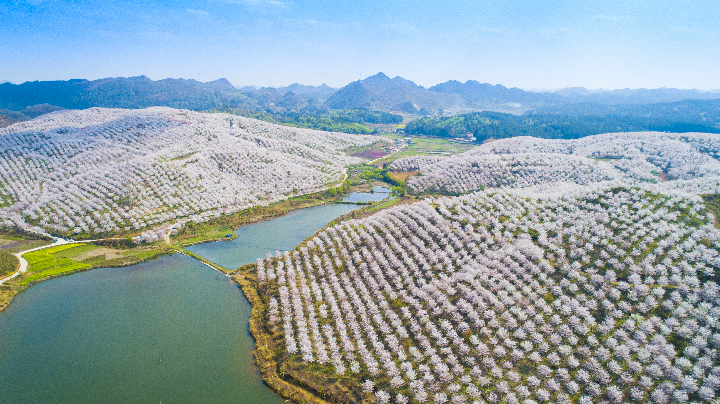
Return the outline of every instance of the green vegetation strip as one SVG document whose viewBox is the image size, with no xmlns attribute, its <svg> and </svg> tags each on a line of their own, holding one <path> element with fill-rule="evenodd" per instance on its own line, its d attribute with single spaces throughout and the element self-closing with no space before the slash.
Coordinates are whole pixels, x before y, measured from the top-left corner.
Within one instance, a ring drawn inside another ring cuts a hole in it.
<svg viewBox="0 0 720 404">
<path fill-rule="evenodd" d="M 322 399 L 308 391 L 286 380 L 287 375 L 279 366 L 277 354 L 282 348 L 276 344 L 272 337 L 267 333 L 263 325 L 263 314 L 266 310 L 265 304 L 257 290 L 257 284 L 250 272 L 236 274 L 233 278 L 238 284 L 251 305 L 251 316 L 249 320 L 249 329 L 256 343 L 255 356 L 257 365 L 261 372 L 263 379 L 268 386 L 282 396 L 296 403 L 330 404 Z"/>
<path fill-rule="evenodd" d="M 19 282 L 21 286 L 46 277 L 52 276 L 87 268 L 91 265 L 76 262 L 69 258 L 57 254 L 84 244 L 68 244 L 30 252 L 22 255 L 28 262 L 30 268 L 27 269 L 35 273 Z"/>
<path fill-rule="evenodd" d="M 450 138 L 466 138 L 467 133 L 472 133 L 478 143 L 485 140 L 525 136 L 553 139 L 573 139 L 602 133 L 647 131 L 690 132 L 719 133 L 719 128 L 693 117 L 682 117 L 675 119 L 669 119 L 657 116 L 580 115 L 547 114 L 515 115 L 496 112 L 484 111 L 448 117 L 420 118 L 406 124 L 405 132 L 411 134 Z"/>
<path fill-rule="evenodd" d="M 174 250 L 184 255 L 188 256 L 197 260 L 211 267 L 212 268 L 225 273 L 231 272 L 230 270 L 220 265 L 214 263 L 206 259 L 191 251 L 187 250 L 183 248 L 179 248 Z"/>
<path fill-rule="evenodd" d="M 218 112 L 227 112 L 286 126 L 307 128 L 326 131 L 340 132 L 354 134 L 368 134 L 375 131 L 366 125 L 374 124 L 396 124 L 402 122 L 402 116 L 386 112 L 362 109 L 323 111 L 281 112 L 261 112 L 226 109 Z"/>
</svg>

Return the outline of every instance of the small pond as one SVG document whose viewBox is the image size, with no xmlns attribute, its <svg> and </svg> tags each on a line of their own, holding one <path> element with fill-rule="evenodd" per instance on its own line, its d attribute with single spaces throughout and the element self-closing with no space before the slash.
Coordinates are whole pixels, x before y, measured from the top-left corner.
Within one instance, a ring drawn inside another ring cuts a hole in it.
<svg viewBox="0 0 720 404">
<path fill-rule="evenodd" d="M 382 200 L 388 198 L 390 194 L 391 190 L 387 188 L 380 186 L 375 186 L 372 192 L 364 193 L 359 192 L 351 193 L 344 198 L 342 202 L 350 202 L 354 203 L 361 202 L 373 202 Z"/>
</svg>

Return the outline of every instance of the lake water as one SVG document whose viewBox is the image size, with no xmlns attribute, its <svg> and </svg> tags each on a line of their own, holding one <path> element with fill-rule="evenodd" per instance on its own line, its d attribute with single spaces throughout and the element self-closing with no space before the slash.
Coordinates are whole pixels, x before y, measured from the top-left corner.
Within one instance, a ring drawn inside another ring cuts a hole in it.
<svg viewBox="0 0 720 404">
<path fill-rule="evenodd" d="M 264 258 L 267 253 L 273 254 L 277 251 L 292 250 L 306 238 L 318 231 L 335 218 L 355 210 L 359 206 L 348 204 L 326 204 L 318 206 L 296 210 L 280 217 L 243 226 L 236 230 L 238 237 L 233 240 L 203 243 L 188 247 L 187 249 L 205 258 L 226 268 L 233 269 L 245 264 L 254 262 L 259 258 Z"/>
<path fill-rule="evenodd" d="M 0 403 L 284 403 L 282 399 L 263 384 L 252 355 L 254 344 L 248 330 L 250 307 L 239 288 L 226 277 L 193 259 L 177 254 L 154 261 L 123 268 L 98 269 L 42 282 L 19 294 L 0 316 Z M 196 245 L 190 250 L 227 268 L 236 268 L 276 250 L 290 250 L 334 218 L 358 208 L 354 205 L 329 204 L 295 211 L 281 217 L 241 227 L 236 240 Z"/>
<path fill-rule="evenodd" d="M 0 317 L 0 390 L 2 403 L 279 403 L 284 401 L 263 384 L 251 353 L 254 343 L 248 331 L 250 307 L 238 287 L 224 276 L 193 259 L 177 254 L 150 262 L 124 268 L 99 269 L 42 282 L 19 294 Z"/>
<path fill-rule="evenodd" d="M 373 202 L 382 200 L 390 196 L 389 195 L 391 190 L 387 188 L 380 186 L 375 186 L 372 193 L 351 193 L 344 198 L 342 202 Z"/>
</svg>

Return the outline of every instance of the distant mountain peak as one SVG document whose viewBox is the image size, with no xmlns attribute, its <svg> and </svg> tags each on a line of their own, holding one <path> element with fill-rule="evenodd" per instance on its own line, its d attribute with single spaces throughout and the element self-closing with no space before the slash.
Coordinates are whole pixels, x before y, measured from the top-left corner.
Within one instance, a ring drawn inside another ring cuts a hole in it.
<svg viewBox="0 0 720 404">
<path fill-rule="evenodd" d="M 382 72 L 378 72 L 378 73 L 372 76 L 367 77 L 366 79 L 360 81 L 365 81 L 384 80 L 390 80 L 390 78 Z"/>
<path fill-rule="evenodd" d="M 326 105 L 331 108 L 341 109 L 364 108 L 371 108 L 404 112 L 421 109 L 430 110 L 439 110 L 455 105 L 459 99 L 458 95 L 433 93 L 409 80 L 398 76 L 390 79 L 383 71 L 362 80 L 355 81 L 342 88 L 326 101 Z"/>
</svg>

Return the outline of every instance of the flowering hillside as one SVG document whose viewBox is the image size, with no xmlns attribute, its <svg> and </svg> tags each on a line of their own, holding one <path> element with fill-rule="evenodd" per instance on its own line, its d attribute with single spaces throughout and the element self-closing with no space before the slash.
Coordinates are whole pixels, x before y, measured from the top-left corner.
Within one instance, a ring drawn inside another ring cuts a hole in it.
<svg viewBox="0 0 720 404">
<path fill-rule="evenodd" d="M 530 192 L 490 190 L 452 198 L 429 198 L 413 204 L 390 208 L 367 218 L 343 222 L 321 232 L 299 249 L 257 261 L 257 281 L 268 307 L 264 316 L 283 363 L 347 386 L 352 401 L 370 400 L 380 403 L 489 403 L 711 402 L 720 386 L 720 306 L 717 269 L 720 264 L 720 234 L 700 198 L 664 195 L 634 188 L 586 189 L 574 193 L 558 192 L 533 197 Z"/>
<path fill-rule="evenodd" d="M 678 188 L 697 193 L 711 193 L 720 191 L 720 136 L 715 134 L 695 133 L 674 134 L 650 132 L 637 133 L 618 133 L 590 136 L 574 140 L 550 140 L 527 137 L 518 137 L 490 142 L 461 154 L 443 159 L 416 156 L 397 160 L 390 166 L 393 171 L 411 171 L 420 170 L 421 175 L 407 179 L 409 190 L 420 193 L 437 191 L 460 194 L 486 187 L 519 187 L 556 182 L 562 182 L 582 185 L 595 183 L 599 181 L 611 181 L 618 185 L 647 185 L 664 182 L 651 189 L 660 190 Z"/>
<path fill-rule="evenodd" d="M 323 190 L 342 179 L 345 166 L 363 161 L 340 152 L 344 148 L 372 143 L 378 138 L 284 127 L 232 115 L 199 113 L 162 107 L 140 110 L 96 108 L 56 112 L 0 129 L 0 225 L 70 233 L 98 233 L 116 231 L 133 231 L 167 222 L 200 221 L 255 205 L 264 205 L 290 196 Z"/>
</svg>

